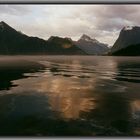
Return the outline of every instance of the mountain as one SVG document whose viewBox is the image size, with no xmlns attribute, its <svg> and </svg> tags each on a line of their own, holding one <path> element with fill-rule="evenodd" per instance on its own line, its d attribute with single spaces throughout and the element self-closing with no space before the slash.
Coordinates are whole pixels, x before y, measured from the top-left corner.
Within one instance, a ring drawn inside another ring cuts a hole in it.
<svg viewBox="0 0 140 140">
<path fill-rule="evenodd" d="M 109 48 L 107 46 L 109 45 L 105 44 L 104 44 L 100 42 L 95 39 L 93 39 L 88 36 L 84 34 L 83 34 L 79 40 L 74 43 L 79 47 L 79 48 L 83 50 L 88 54 L 99 55 L 106 54 L 108 52 Z"/>
<path fill-rule="evenodd" d="M 121 31 L 118 38 L 111 49 L 111 54 L 114 55 L 127 55 L 125 56 L 129 55 L 131 56 L 140 55 L 140 27 L 134 26 L 135 27 L 128 26 L 126 27 L 124 27 Z"/>
<path fill-rule="evenodd" d="M 111 54 L 118 56 L 140 56 L 140 44 L 136 44 L 138 45 L 131 45 L 125 48 L 123 48 Z"/>
<path fill-rule="evenodd" d="M 82 49 L 78 48 L 70 38 L 63 38 L 55 36 L 52 36 L 48 39 L 47 44 L 48 48 L 47 46 L 47 52 L 50 52 L 50 54 L 72 54 L 70 55 L 79 54 L 86 54 Z"/>
<path fill-rule="evenodd" d="M 0 22 L 0 54 L 38 54 L 42 53 L 41 54 L 45 52 L 46 48 L 46 41 L 37 37 L 30 37 L 22 33 L 17 31 L 4 22 L 2 22 L 4 21 Z"/>
<path fill-rule="evenodd" d="M 37 37 L 31 37 L 24 34 L 15 30 L 15 29 L 9 26 L 9 25 L 2 21 L 1 23 L 0 21 L 0 54 L 38 54 L 71 54 L 69 55 L 78 54 L 86 54 L 86 53 L 76 46 L 71 39 L 67 38 L 54 37 L 50 37 L 47 41 Z"/>
</svg>

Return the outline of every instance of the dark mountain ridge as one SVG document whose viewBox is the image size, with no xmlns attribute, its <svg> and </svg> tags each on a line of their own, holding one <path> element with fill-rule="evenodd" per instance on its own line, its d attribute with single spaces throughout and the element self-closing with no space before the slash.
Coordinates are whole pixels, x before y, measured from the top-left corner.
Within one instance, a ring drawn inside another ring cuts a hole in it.
<svg viewBox="0 0 140 140">
<path fill-rule="evenodd" d="M 42 55 L 40 54 L 55 55 L 106 55 L 109 50 L 109 48 L 107 44 L 102 43 L 97 40 L 90 37 L 84 34 L 81 37 L 78 41 L 74 41 L 70 38 L 65 37 L 65 38 L 60 37 L 56 36 L 52 36 L 47 40 L 46 40 L 36 37 L 29 36 L 18 31 L 11 27 L 7 24 L 1 20 L 0 25 L 0 54 L 5 55 L 13 55 L 17 54 L 20 55 L 37 54 Z M 126 55 L 133 56 L 140 56 L 140 27 L 134 26 L 135 27 L 127 26 L 122 29 L 118 38 L 111 49 L 109 54 L 113 55 L 117 55 L 128 56 Z"/>
<path fill-rule="evenodd" d="M 68 38 L 52 37 L 47 41 L 37 37 L 31 37 L 24 34 L 15 30 L 15 29 L 9 26 L 9 25 L 2 21 L 1 23 L 0 21 L 0 54 L 38 54 L 71 54 L 69 55 L 76 54 L 87 54 L 75 45 L 73 44 L 72 40 Z"/>
<path fill-rule="evenodd" d="M 48 39 L 47 44 L 48 47 L 47 48 L 48 52 L 52 52 L 49 54 L 72 54 L 70 55 L 79 54 L 86 54 L 83 50 L 77 47 L 71 39 L 72 38 L 63 38 L 55 36 L 52 36 Z"/>
<path fill-rule="evenodd" d="M 124 27 L 121 31 L 118 38 L 111 49 L 111 50 L 110 54 L 115 55 L 133 56 L 138 55 L 136 56 L 140 55 L 140 27 L 136 26 L 132 27 L 130 26 L 126 26 L 128 27 Z"/>
<path fill-rule="evenodd" d="M 0 22 L 0 54 L 28 54 L 32 53 L 32 54 L 36 53 L 34 54 L 40 53 L 44 53 L 46 45 L 46 41 L 37 37 L 30 37 L 22 33 L 17 31 L 4 22 L 2 22 L 4 21 Z"/>
</svg>

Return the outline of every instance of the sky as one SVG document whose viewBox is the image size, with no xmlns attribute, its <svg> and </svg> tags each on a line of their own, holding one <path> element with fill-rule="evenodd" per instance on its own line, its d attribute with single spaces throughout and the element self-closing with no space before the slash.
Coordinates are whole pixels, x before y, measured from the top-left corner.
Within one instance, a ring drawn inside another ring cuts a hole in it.
<svg viewBox="0 0 140 140">
<path fill-rule="evenodd" d="M 139 19 L 140 11 L 140 5 L 94 5 L 56 5 L 40 5 L 42 4 L 32 5 L 27 4 L 23 5 L 6 5 L 2 4 L 4 5 L 0 5 L 0 20 L 5 22 L 17 30 L 22 32 L 30 36 L 36 36 L 47 40 L 51 36 L 69 37 L 74 40 L 78 40 L 83 34 L 87 34 L 92 38 L 94 38 L 101 42 L 109 44 L 110 46 L 114 44 L 119 35 L 121 29 L 125 26 L 140 26 L 140 17 Z"/>
</svg>

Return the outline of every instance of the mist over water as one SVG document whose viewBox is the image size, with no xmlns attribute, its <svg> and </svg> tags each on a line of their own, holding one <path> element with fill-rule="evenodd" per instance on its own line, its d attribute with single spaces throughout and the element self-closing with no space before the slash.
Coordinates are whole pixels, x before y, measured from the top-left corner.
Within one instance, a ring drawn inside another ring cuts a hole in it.
<svg viewBox="0 0 140 140">
<path fill-rule="evenodd" d="M 140 135 L 140 80 L 140 57 L 122 57 L 100 56 L 0 56 L 0 135 L 3 136 L 133 136 Z"/>
</svg>

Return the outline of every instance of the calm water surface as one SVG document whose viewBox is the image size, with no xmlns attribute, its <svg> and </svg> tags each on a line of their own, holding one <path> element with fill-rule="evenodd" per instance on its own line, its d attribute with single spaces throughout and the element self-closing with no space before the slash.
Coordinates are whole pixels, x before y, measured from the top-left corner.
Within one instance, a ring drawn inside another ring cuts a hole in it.
<svg viewBox="0 0 140 140">
<path fill-rule="evenodd" d="M 140 135 L 140 57 L 118 57 L 96 56 L 0 56 L 0 136 L 136 136 Z"/>
</svg>

